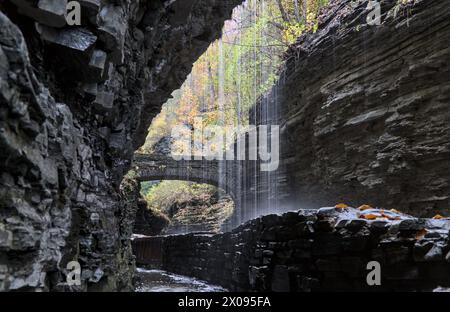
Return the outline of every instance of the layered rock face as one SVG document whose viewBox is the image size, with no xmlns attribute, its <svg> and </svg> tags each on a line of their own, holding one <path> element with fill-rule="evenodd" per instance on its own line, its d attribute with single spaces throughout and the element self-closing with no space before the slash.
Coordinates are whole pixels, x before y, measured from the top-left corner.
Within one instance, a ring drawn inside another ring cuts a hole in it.
<svg viewBox="0 0 450 312">
<path fill-rule="evenodd" d="M 0 3 L 0 166 L 0 290 L 131 290 L 133 264 L 129 240 L 137 206 L 119 191 L 123 174 L 128 170 L 133 151 L 144 142 L 149 122 L 173 91 L 181 85 L 195 60 L 219 34 L 221 26 L 239 0 L 183 0 L 169 1 L 93 0 L 79 1 L 82 7 L 82 27 L 67 26 L 62 17 L 65 1 L 40 1 L 16 0 Z M 264 201 L 274 202 L 277 209 L 318 207 L 342 201 L 357 205 L 363 202 L 422 215 L 449 213 L 450 175 L 449 111 L 450 91 L 450 13 L 447 0 L 416 0 L 407 6 L 398 5 L 396 0 L 382 1 L 382 23 L 379 27 L 366 25 L 366 3 L 352 9 L 345 0 L 333 1 L 317 33 L 303 36 L 291 50 L 281 81 L 271 94 L 255 109 L 259 123 L 277 123 L 282 125 L 280 169 L 278 173 L 258 176 L 259 168 L 244 168 L 245 176 L 257 177 L 235 182 L 244 193 L 235 196 L 247 198 L 252 211 L 264 211 Z M 73 260 L 80 262 L 82 269 L 82 285 L 70 288 L 65 282 L 66 264 Z M 234 255 L 238 268 L 245 241 L 238 240 L 241 249 Z M 242 231 L 242 239 L 252 239 L 246 236 L 249 231 Z M 244 214 L 240 220 L 250 218 L 252 214 Z M 234 272 L 238 281 L 242 272 Z M 236 289 L 246 288 L 238 282 Z"/>
<path fill-rule="evenodd" d="M 230 16 L 233 7 L 242 1 L 237 0 L 197 1 L 157 1 L 98 0 L 80 1 L 82 11 L 82 25 L 76 27 L 65 24 L 64 8 L 67 1 L 35 1 L 16 0 L 1 3 L 0 24 L 0 161 L 1 170 L 0 193 L 0 290 L 130 290 L 133 271 L 133 262 L 129 239 L 131 235 L 136 209 L 119 191 L 120 182 L 129 165 L 134 150 L 143 143 L 149 123 L 173 90 L 179 87 L 189 72 L 192 64 L 214 39 L 218 37 L 224 20 Z M 81 285 L 69 287 L 66 283 L 66 264 L 71 260 L 79 261 L 82 270 Z"/>
<path fill-rule="evenodd" d="M 133 233 L 135 234 L 146 235 L 151 236 L 160 234 L 169 224 L 170 220 L 166 217 L 161 215 L 157 215 L 151 211 L 148 207 L 147 203 L 143 198 L 138 199 L 136 217 L 134 224 Z"/>
<path fill-rule="evenodd" d="M 215 194 L 207 193 L 193 197 L 189 200 L 179 204 L 177 203 L 170 207 L 170 225 L 162 232 L 165 234 L 183 234 L 199 232 L 214 233 L 220 233 L 223 225 L 233 213 L 234 205 L 232 198 L 230 196 L 218 191 Z"/>
<path fill-rule="evenodd" d="M 252 188 L 259 190 L 262 206 L 269 189 L 279 192 L 270 196 L 271 206 L 283 209 L 313 208 L 343 202 L 354 205 L 369 204 L 387 208 L 393 208 L 419 216 L 431 216 L 450 213 L 450 109 L 450 11 L 446 0 L 412 1 L 407 5 L 388 0 L 381 2 L 381 26 L 367 26 L 366 18 L 370 12 L 365 1 L 354 9 L 345 1 L 331 1 L 330 7 L 324 10 L 318 32 L 300 37 L 288 54 L 286 68 L 273 92 L 261 102 L 254 111 L 259 124 L 281 124 L 281 161 L 278 173 L 270 178 L 261 177 Z M 268 189 L 266 184 L 279 185 Z"/>
<path fill-rule="evenodd" d="M 450 249 L 449 240 L 450 220 L 418 219 L 396 213 L 368 210 L 361 212 L 353 208 L 339 209 L 332 207 L 317 210 L 292 212 L 281 215 L 268 215 L 251 221 L 228 233 L 213 236 L 201 235 L 192 235 L 144 238 L 133 241 L 138 264 L 157 265 L 168 271 L 199 278 L 223 286 L 232 291 L 428 291 L 450 286 Z M 361 218 L 370 214 L 391 215 L 390 220 L 383 218 L 369 220 Z M 381 284 L 371 284 L 375 279 L 369 277 L 377 266 Z"/>
<path fill-rule="evenodd" d="M 357 206 L 366 203 L 383 208 L 394 208 L 419 216 L 431 216 L 450 213 L 450 167 L 446 165 L 450 158 L 449 116 L 448 103 L 450 98 L 449 37 L 450 18 L 445 1 L 411 1 L 406 6 L 394 0 L 381 2 L 381 25 L 368 25 L 367 18 L 372 11 L 367 9 L 366 1 L 352 6 L 349 1 L 335 0 L 322 12 L 318 31 L 300 37 L 287 54 L 287 60 L 280 79 L 270 94 L 261 100 L 252 111 L 250 120 L 260 124 L 281 125 L 280 160 L 278 171 L 262 172 L 258 161 L 233 162 L 226 167 L 225 188 L 235 199 L 237 208 L 231 224 L 235 225 L 263 214 L 303 208 L 312 208 L 343 202 Z M 177 174 L 180 178 L 193 179 L 199 176 L 203 179 L 216 175 L 212 180 L 220 180 L 214 162 L 202 162 L 201 174 Z M 172 162 L 179 172 L 188 171 L 191 163 Z M 175 174 L 165 167 L 160 175 L 169 177 Z"/>
</svg>

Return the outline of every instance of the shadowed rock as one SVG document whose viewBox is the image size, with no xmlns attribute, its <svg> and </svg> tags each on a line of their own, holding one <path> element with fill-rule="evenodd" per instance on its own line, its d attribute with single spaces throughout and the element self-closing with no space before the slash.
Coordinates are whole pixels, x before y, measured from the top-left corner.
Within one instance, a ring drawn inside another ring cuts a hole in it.
<svg viewBox="0 0 450 312">
<path fill-rule="evenodd" d="M 19 9 L 19 13 L 23 14 L 32 18 L 38 22 L 45 25 L 53 27 L 63 27 L 66 25 L 66 21 L 65 17 L 66 13 L 67 0 L 39 0 L 36 7 L 35 4 L 36 1 L 24 0 L 11 0 L 11 2 L 17 5 Z"/>
<path fill-rule="evenodd" d="M 151 120 L 174 89 L 180 87 L 165 76 L 153 73 L 167 70 L 157 66 L 163 59 L 172 74 L 183 80 L 195 60 L 219 34 L 224 21 L 240 1 L 199 1 L 197 5 L 206 11 L 192 10 L 188 24 L 176 29 L 180 36 L 172 37 L 173 28 L 165 22 L 171 13 L 158 1 L 82 1 L 82 27 L 67 26 L 58 8 L 64 1 L 56 1 L 34 2 L 16 0 L 13 4 L 8 1 L 1 3 L 0 22 L 0 119 L 1 176 L 0 183 L 0 290 L 132 290 L 133 258 L 130 242 L 136 211 L 136 204 L 125 199 L 124 188 L 119 188 L 123 176 L 128 170 L 135 147 L 133 143 L 145 138 L 145 134 L 137 130 L 140 126 L 146 132 Z M 65 278 L 67 262 L 75 259 L 83 264 L 82 286 L 68 286 Z M 203 42 L 192 41 L 189 29 L 196 23 L 210 36 Z M 161 91 L 150 100 L 144 100 L 144 91 L 151 87 Z M 174 50 L 156 47 L 183 46 L 183 58 L 178 58 Z M 154 26 L 140 24 L 145 14 L 154 17 Z M 208 10 L 214 7 L 222 16 L 208 16 Z M 104 6 L 106 16 L 97 16 Z M 149 38 L 152 42 L 145 46 L 143 38 Z M 31 26 L 37 22 L 39 33 Z M 89 73 L 89 69 L 95 69 L 95 74 Z"/>
</svg>

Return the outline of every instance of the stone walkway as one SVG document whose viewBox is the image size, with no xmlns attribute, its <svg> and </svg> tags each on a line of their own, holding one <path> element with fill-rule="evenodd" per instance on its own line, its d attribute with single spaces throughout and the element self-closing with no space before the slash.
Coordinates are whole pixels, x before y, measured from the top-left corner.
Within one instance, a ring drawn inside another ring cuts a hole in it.
<svg viewBox="0 0 450 312">
<path fill-rule="evenodd" d="M 206 282 L 193 278 L 174 274 L 160 270 L 149 270 L 138 268 L 136 276 L 138 280 L 136 284 L 136 292 L 222 292 L 227 290 L 219 286 L 211 285 Z"/>
</svg>

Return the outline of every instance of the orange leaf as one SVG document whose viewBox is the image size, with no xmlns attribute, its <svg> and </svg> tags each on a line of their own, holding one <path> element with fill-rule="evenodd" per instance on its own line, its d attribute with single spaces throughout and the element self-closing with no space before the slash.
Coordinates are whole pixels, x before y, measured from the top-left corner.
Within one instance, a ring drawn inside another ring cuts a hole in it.
<svg viewBox="0 0 450 312">
<path fill-rule="evenodd" d="M 341 203 L 334 206 L 336 207 L 334 208 L 339 209 L 343 209 L 348 208 L 348 205 L 344 204 L 345 203 Z"/>
<path fill-rule="evenodd" d="M 361 206 L 358 208 L 361 212 L 362 211 L 369 209 L 374 209 L 369 205 L 365 204 Z"/>
<path fill-rule="evenodd" d="M 433 219 L 439 219 L 437 220 L 441 219 L 444 219 L 444 217 L 438 214 L 434 216 Z"/>
<path fill-rule="evenodd" d="M 369 220 L 373 220 L 377 218 L 377 216 L 373 214 L 369 214 L 365 215 L 361 215 L 360 218 Z"/>
<path fill-rule="evenodd" d="M 425 229 L 421 229 L 423 230 L 419 230 L 416 234 L 416 237 L 415 235 L 416 240 L 418 240 L 422 238 L 427 234 L 427 230 Z"/>
</svg>

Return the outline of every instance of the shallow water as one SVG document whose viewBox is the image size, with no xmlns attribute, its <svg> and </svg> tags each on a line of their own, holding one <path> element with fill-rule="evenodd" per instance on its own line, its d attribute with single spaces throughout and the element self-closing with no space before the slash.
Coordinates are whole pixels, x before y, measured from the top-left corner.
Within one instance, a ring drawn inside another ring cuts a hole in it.
<svg viewBox="0 0 450 312">
<path fill-rule="evenodd" d="M 209 284 L 208 282 L 185 276 L 175 274 L 160 270 L 150 270 L 139 268 L 137 268 L 137 274 L 136 272 L 137 280 L 135 292 L 140 292 L 223 292 L 227 290 L 219 286 Z"/>
</svg>

